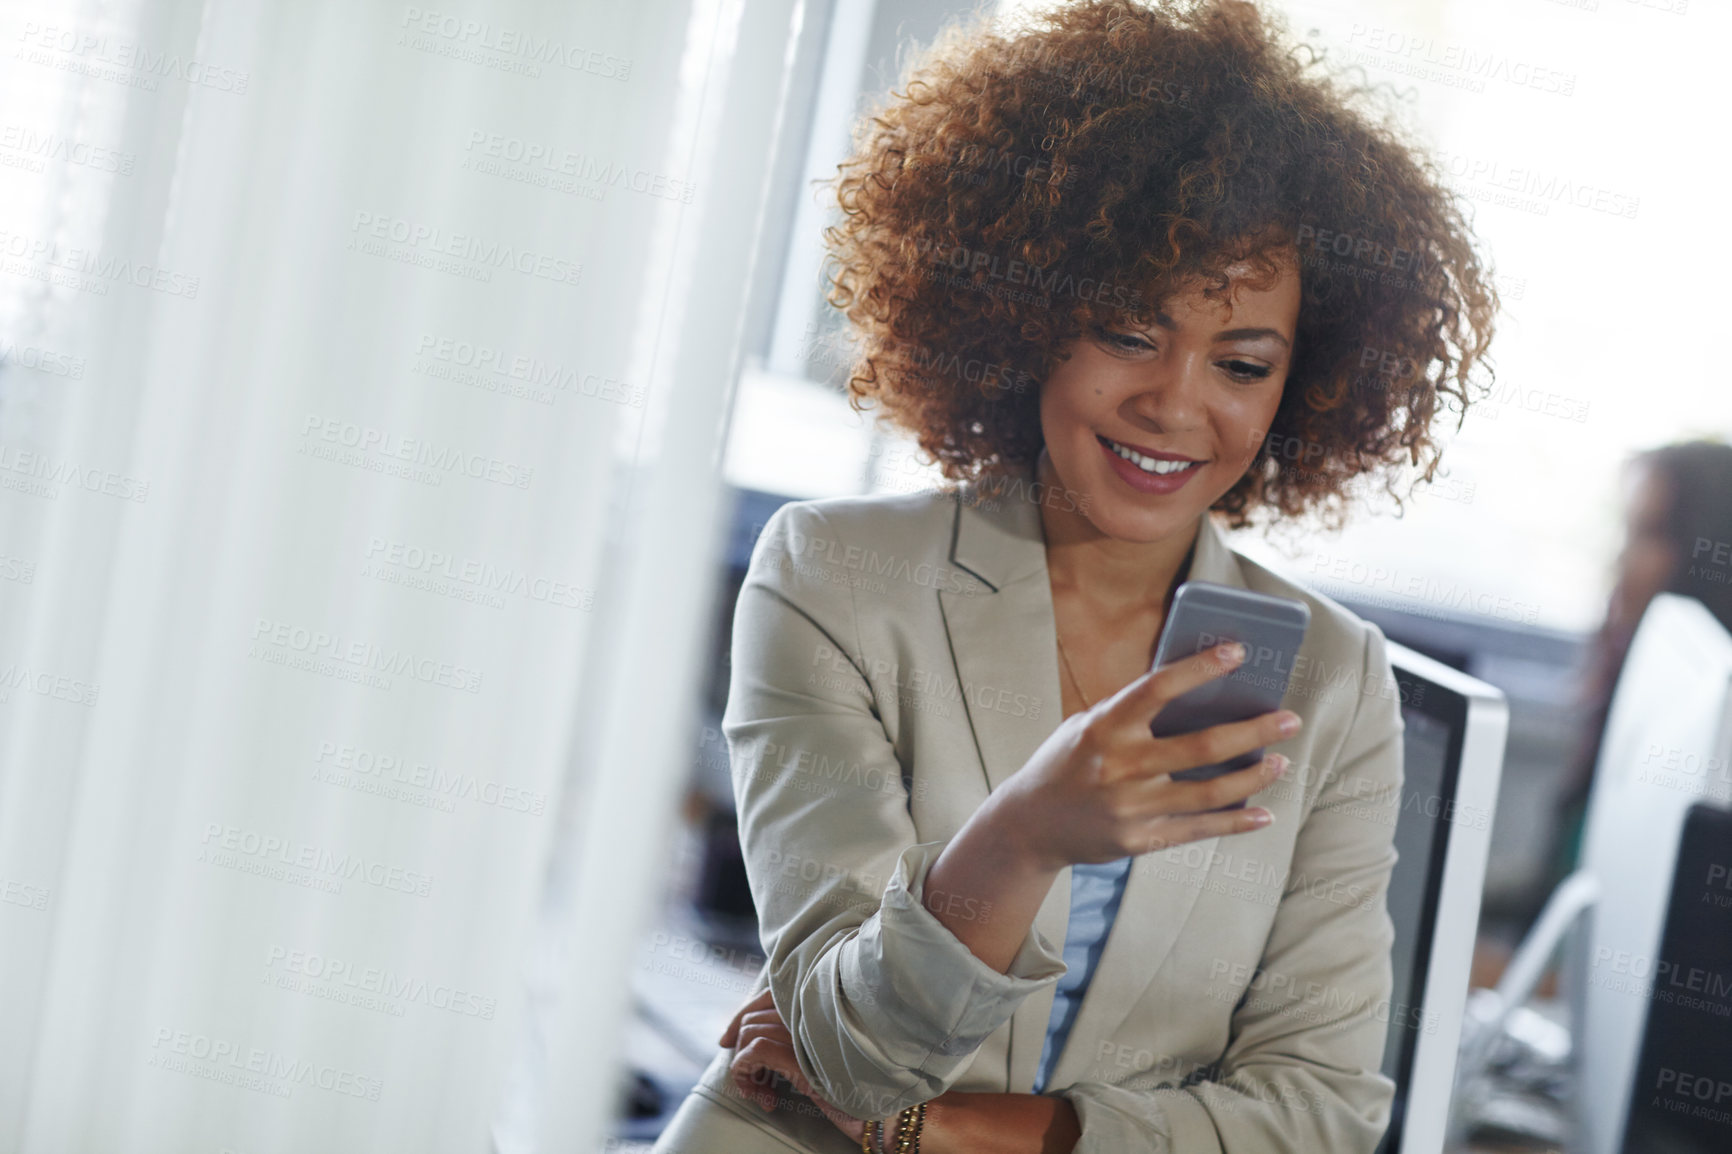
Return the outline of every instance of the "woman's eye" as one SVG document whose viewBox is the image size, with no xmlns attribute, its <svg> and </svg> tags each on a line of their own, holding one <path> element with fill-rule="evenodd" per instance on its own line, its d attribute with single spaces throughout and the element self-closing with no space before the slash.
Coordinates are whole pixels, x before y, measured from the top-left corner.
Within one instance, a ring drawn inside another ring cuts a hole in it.
<svg viewBox="0 0 1732 1154">
<path fill-rule="evenodd" d="M 1154 346 L 1138 335 L 1103 331 L 1100 335 L 1100 339 L 1110 347 L 1127 352 L 1134 352 L 1151 350 Z"/>
<path fill-rule="evenodd" d="M 1219 363 L 1236 379 L 1250 381 L 1266 378 L 1272 371 L 1272 367 L 1251 362 L 1239 360 L 1232 360 Z"/>
</svg>

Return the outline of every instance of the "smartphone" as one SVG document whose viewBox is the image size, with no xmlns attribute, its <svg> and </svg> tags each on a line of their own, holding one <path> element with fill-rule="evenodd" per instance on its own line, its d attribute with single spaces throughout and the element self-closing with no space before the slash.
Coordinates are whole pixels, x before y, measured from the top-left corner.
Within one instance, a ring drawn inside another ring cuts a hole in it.
<svg viewBox="0 0 1732 1154">
<path fill-rule="evenodd" d="M 1209 582 L 1188 581 L 1178 587 L 1160 635 L 1152 668 L 1157 668 L 1233 640 L 1245 645 L 1246 659 L 1229 674 L 1192 689 L 1165 705 L 1150 724 L 1154 737 L 1171 736 L 1248 719 L 1280 708 L 1309 619 L 1309 607 L 1303 602 Z M 1172 773 L 1173 780 L 1206 780 L 1256 764 L 1265 754 L 1260 748 L 1219 763 Z M 1224 808 L 1243 808 L 1242 800 Z"/>
</svg>

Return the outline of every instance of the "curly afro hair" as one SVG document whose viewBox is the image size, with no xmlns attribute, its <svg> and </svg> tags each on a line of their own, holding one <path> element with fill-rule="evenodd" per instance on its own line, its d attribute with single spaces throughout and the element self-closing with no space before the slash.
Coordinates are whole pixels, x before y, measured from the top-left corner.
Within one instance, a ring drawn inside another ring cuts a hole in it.
<svg viewBox="0 0 1732 1154">
<path fill-rule="evenodd" d="M 828 299 L 852 324 L 856 346 L 846 387 L 856 411 L 875 401 L 955 482 L 1027 468 L 1043 447 L 1037 387 L 1081 333 L 1149 321 L 1164 298 L 1194 286 L 1221 300 L 1234 262 L 1274 276 L 1282 259 L 1298 261 L 1302 293 L 1294 356 L 1276 419 L 1247 474 L 1213 506 L 1236 528 L 1261 510 L 1341 524 L 1355 478 L 1372 480 L 1402 503 L 1393 483 L 1411 467 L 1431 481 L 1440 449 L 1431 428 L 1446 393 L 1464 415 L 1490 343 L 1498 301 L 1468 224 L 1437 167 L 1376 109 L 1372 87 L 1325 74 L 1318 53 L 1280 44 L 1286 29 L 1246 0 L 1201 0 L 1150 5 L 1129 0 L 1076 0 L 1012 27 L 994 28 L 987 13 L 951 26 L 908 66 L 903 89 L 857 126 L 852 153 L 832 180 L 843 216 L 826 230 Z"/>
</svg>

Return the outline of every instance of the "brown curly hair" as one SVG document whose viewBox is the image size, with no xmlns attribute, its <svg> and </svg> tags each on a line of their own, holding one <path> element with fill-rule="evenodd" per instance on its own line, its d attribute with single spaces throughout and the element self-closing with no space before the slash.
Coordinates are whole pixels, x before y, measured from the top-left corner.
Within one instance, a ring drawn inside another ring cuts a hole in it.
<svg viewBox="0 0 1732 1154">
<path fill-rule="evenodd" d="M 1285 27 L 1246 0 L 1201 0 L 1149 6 L 1129 0 L 1075 0 L 1016 27 L 995 31 L 986 12 L 951 26 L 904 71 L 904 88 L 856 127 L 853 152 L 831 179 L 843 216 L 826 230 L 828 299 L 852 323 L 857 344 L 846 389 L 857 412 L 873 398 L 955 482 L 1027 467 L 1043 447 L 1037 393 L 1067 343 L 1087 330 L 1147 322 L 1163 298 L 1193 284 L 1219 300 L 1229 285 L 1223 269 L 1239 260 L 1273 276 L 1282 257 L 1299 261 L 1302 294 L 1294 357 L 1276 418 L 1250 469 L 1214 506 L 1237 528 L 1261 508 L 1341 524 L 1354 478 L 1375 480 L 1401 504 L 1393 482 L 1410 465 L 1430 481 L 1441 449 L 1430 429 L 1444 393 L 1465 413 L 1472 389 L 1489 385 L 1488 348 L 1498 301 L 1468 225 L 1436 166 L 1375 108 L 1373 87 L 1323 74 L 1323 57 L 1304 46 L 1282 48 Z"/>
</svg>

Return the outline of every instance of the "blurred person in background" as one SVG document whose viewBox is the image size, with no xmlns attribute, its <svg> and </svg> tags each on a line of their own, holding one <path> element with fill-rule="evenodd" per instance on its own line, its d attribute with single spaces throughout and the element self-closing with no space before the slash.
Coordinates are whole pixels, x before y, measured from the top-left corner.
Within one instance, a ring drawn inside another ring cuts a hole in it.
<svg viewBox="0 0 1732 1154">
<path fill-rule="evenodd" d="M 1622 666 L 1645 610 L 1656 594 L 1671 593 L 1698 599 L 1728 630 L 1732 629 L 1732 567 L 1714 560 L 1732 548 L 1732 444 L 1699 440 L 1654 448 L 1632 458 L 1625 470 L 1625 536 L 1603 622 L 1590 640 L 1583 693 L 1583 729 L 1557 803 L 1557 824 L 1545 895 L 1576 868 L 1587 808 L 1607 719 Z"/>
</svg>

